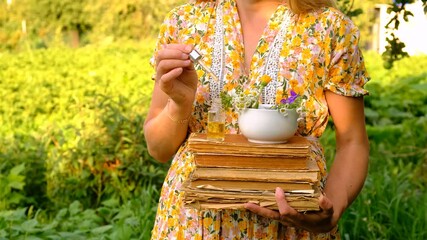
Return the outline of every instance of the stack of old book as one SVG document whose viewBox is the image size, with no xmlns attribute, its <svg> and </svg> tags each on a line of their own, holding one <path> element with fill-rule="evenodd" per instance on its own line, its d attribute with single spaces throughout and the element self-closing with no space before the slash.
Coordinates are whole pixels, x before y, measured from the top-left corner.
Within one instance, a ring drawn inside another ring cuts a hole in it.
<svg viewBox="0 0 427 240">
<path fill-rule="evenodd" d="M 295 136 L 283 144 L 258 144 L 249 142 L 243 135 L 235 134 L 226 135 L 223 142 L 208 141 L 205 134 L 193 133 L 189 136 L 188 146 L 190 151 L 193 155 L 196 166 L 188 181 L 184 182 L 184 201 L 187 206 L 203 209 L 236 209 L 243 208 L 243 203 L 252 202 L 271 209 L 278 209 L 274 195 L 276 187 L 282 188 L 285 192 L 288 203 L 298 211 L 306 211 L 319 210 L 318 200 L 320 175 L 318 166 L 309 156 L 310 147 L 307 139 Z"/>
</svg>

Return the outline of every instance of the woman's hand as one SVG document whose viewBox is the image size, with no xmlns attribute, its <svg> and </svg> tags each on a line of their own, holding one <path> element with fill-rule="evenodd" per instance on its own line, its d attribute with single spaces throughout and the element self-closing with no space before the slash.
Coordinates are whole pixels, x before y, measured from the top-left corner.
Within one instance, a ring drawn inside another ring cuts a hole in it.
<svg viewBox="0 0 427 240">
<path fill-rule="evenodd" d="M 161 90 L 169 96 L 176 104 L 180 105 L 182 104 L 187 105 L 193 102 L 197 88 L 198 78 L 192 62 L 189 57 L 189 54 L 192 50 L 194 46 L 182 44 L 169 44 L 163 46 L 163 48 L 158 51 L 156 59 L 156 80 L 158 83 Z"/>
<path fill-rule="evenodd" d="M 338 221 L 334 216 L 334 211 L 332 202 L 326 196 L 322 195 L 319 199 L 320 211 L 314 212 L 310 212 L 302 213 L 298 212 L 288 204 L 286 200 L 284 191 L 280 188 L 276 188 L 275 197 L 278 205 L 279 211 L 275 211 L 267 208 L 261 207 L 255 204 L 251 203 L 245 204 L 245 208 L 261 216 L 279 221 L 282 224 L 286 226 L 293 227 L 306 230 L 310 232 L 319 233 L 324 232 L 328 232 L 333 229 L 336 225 Z"/>
<path fill-rule="evenodd" d="M 149 154 L 160 162 L 165 162 L 171 159 L 186 138 L 188 127 L 188 119 L 190 118 L 197 88 L 198 78 L 192 62 L 189 57 L 189 54 L 192 50 L 194 46 L 182 44 L 168 44 L 160 47 L 156 54 L 156 71 L 155 82 L 149 111 L 144 124 L 144 134 Z"/>
</svg>

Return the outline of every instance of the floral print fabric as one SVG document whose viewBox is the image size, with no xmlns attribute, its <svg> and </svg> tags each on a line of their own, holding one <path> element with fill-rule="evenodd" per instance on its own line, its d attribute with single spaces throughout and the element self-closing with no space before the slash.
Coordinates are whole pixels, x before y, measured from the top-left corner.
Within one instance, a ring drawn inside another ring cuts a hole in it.
<svg viewBox="0 0 427 240">
<path fill-rule="evenodd" d="M 294 90 L 304 98 L 299 121 L 298 135 L 309 137 L 312 143 L 312 157 L 318 164 L 325 179 L 326 177 L 326 166 L 322 148 L 316 139 L 321 136 L 327 124 L 329 115 L 324 91 L 328 90 L 341 95 L 358 97 L 368 93 L 362 87 L 368 80 L 362 56 L 358 48 L 358 30 L 350 20 L 337 10 L 332 8 L 324 8 L 317 11 L 299 15 L 291 14 L 291 23 L 287 28 L 280 54 L 276 99 L 279 103 L 284 91 Z M 175 156 L 163 186 L 151 239 L 338 239 L 339 235 L 336 229 L 329 233 L 315 234 L 282 225 L 276 221 L 261 217 L 244 210 L 210 210 L 200 211 L 183 206 L 183 193 L 180 188 L 194 169 L 194 161 L 184 142 Z M 235 0 L 219 0 L 217 1 L 197 1 L 180 6 L 170 12 L 161 28 L 158 44 L 179 43 L 194 44 L 196 49 L 202 54 L 207 65 L 211 65 L 215 27 L 217 4 L 222 4 L 223 9 L 224 39 L 224 52 L 223 87 L 222 91 L 226 94 L 233 95 L 235 88 L 239 86 L 249 90 L 260 81 L 265 63 L 265 57 L 281 25 L 284 13 L 290 10 L 284 5 L 279 6 L 272 16 L 260 40 L 251 62 L 249 74 L 244 73 L 244 50 L 242 32 Z M 207 124 L 207 112 L 210 106 L 209 78 L 201 69 L 197 69 L 199 77 L 199 84 L 189 128 L 191 132 L 204 132 Z M 237 112 L 233 109 L 226 109 L 226 133 L 238 133 Z"/>
</svg>

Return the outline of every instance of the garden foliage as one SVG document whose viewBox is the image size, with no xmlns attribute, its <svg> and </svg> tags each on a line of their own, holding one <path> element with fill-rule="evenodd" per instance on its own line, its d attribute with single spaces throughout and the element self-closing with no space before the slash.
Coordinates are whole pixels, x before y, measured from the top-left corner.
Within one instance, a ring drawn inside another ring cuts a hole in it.
<svg viewBox="0 0 427 240">
<path fill-rule="evenodd" d="M 16 54 L 0 53 L 0 188 L 0 239 L 148 239 L 152 227 L 159 193 L 168 165 L 157 163 L 148 155 L 144 139 L 143 124 L 149 103 L 153 84 L 151 79 L 152 69 L 147 63 L 152 51 L 153 41 L 139 44 L 129 43 L 95 46 L 91 45 L 73 50 L 62 47 L 27 51 Z M 380 56 L 367 53 L 367 65 L 373 78 L 367 87 L 371 95 L 365 98 L 368 132 L 371 145 L 371 158 L 369 174 L 365 187 L 359 197 L 342 218 L 341 231 L 344 239 L 427 239 L 426 179 L 427 145 L 427 87 L 426 57 L 413 57 L 397 63 L 391 71 L 383 69 Z M 334 147 L 333 128 L 329 127 L 322 139 L 329 164 L 332 160 Z"/>
<path fill-rule="evenodd" d="M 147 62 L 152 52 L 152 42 L 145 42 L 138 46 L 90 46 L 76 50 L 65 48 L 55 48 L 25 52 L 13 55 L 5 53 L 0 55 L 0 143 L 0 211 L 31 207 L 36 213 L 43 208 L 43 214 L 28 215 L 22 219 L 34 217 L 39 223 L 32 222 L 37 230 L 37 235 L 45 226 L 37 227 L 45 221 L 55 220 L 60 209 L 69 208 L 76 200 L 82 209 L 93 209 L 98 216 L 105 218 L 101 210 L 106 201 L 116 201 L 116 207 L 137 202 L 139 207 L 146 205 L 149 209 L 139 215 L 138 220 L 145 219 L 144 215 L 151 216 L 167 167 L 156 162 L 147 154 L 143 132 L 143 123 L 151 95 L 151 90 L 154 83 L 151 79 L 152 69 Z M 17 217 L 18 225 L 22 224 L 19 213 L 10 213 L 6 211 L 0 217 L 0 229 L 13 223 Z M 96 223 L 101 226 L 114 220 L 115 215 L 125 214 L 118 209 L 111 209 L 111 216 Z M 70 223 L 68 228 L 78 227 Z M 6 233 L 0 231 L 0 239 Z M 13 227 L 9 231 L 14 232 L 17 228 Z M 63 215 L 68 219 L 72 215 Z M 141 230 L 148 231 L 145 226 Z M 55 226 L 56 230 L 63 229 Z"/>
<path fill-rule="evenodd" d="M 28 43 L 33 48 L 40 48 L 49 47 L 58 42 L 63 42 L 74 47 L 94 43 L 108 42 L 126 39 L 141 40 L 158 35 L 160 24 L 170 8 L 186 1 L 182 0 L 86 0 L 82 1 L 66 0 L 14 0 L 12 1 L 0 1 L 0 50 L 21 50 L 26 48 L 25 44 Z M 25 31 L 22 27 L 25 23 Z"/>
</svg>

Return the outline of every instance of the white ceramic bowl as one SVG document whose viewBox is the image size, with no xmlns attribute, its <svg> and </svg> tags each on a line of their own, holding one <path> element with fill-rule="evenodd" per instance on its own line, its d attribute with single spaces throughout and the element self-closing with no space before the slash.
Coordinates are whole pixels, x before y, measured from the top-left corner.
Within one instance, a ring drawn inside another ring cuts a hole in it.
<svg viewBox="0 0 427 240">
<path fill-rule="evenodd" d="M 241 133 L 251 142 L 268 144 L 283 143 L 285 142 L 294 135 L 297 129 L 297 123 L 298 115 L 295 109 L 287 110 L 286 117 L 277 110 L 273 109 L 266 109 L 260 108 L 258 109 L 248 108 L 243 110 L 242 110 L 239 116 L 238 122 Z"/>
</svg>

